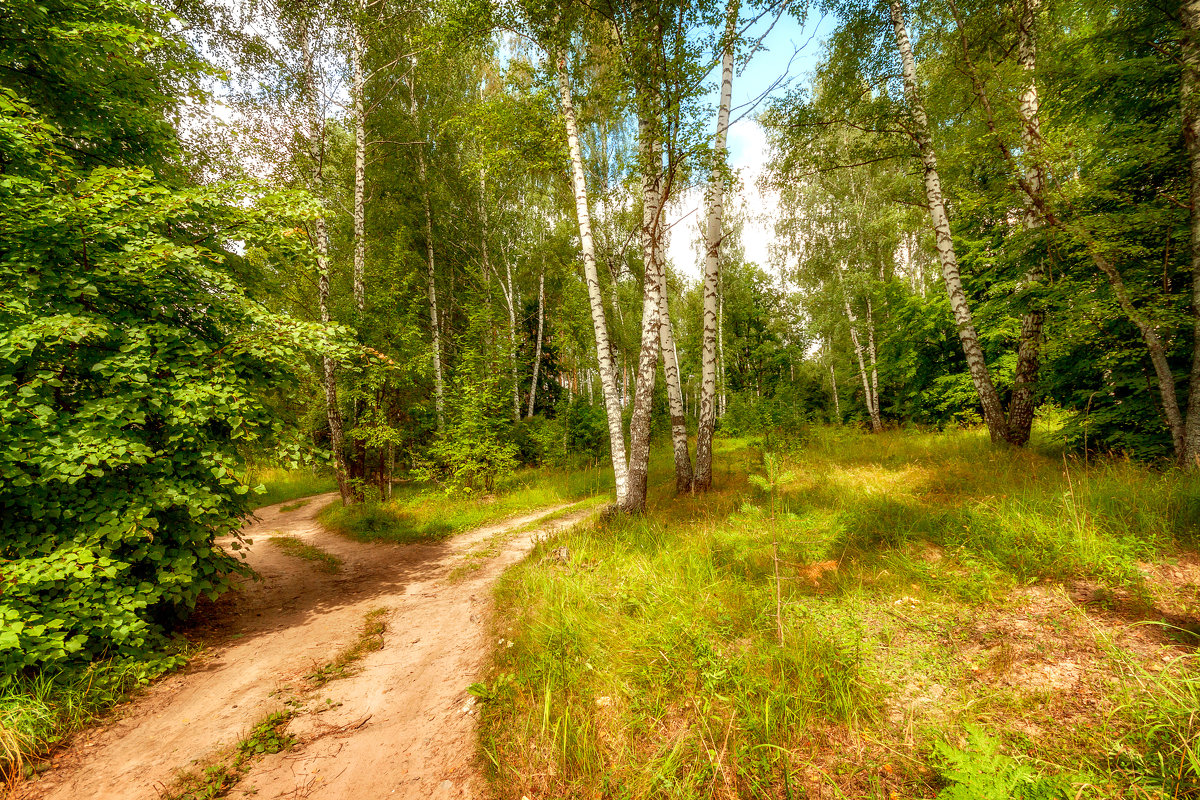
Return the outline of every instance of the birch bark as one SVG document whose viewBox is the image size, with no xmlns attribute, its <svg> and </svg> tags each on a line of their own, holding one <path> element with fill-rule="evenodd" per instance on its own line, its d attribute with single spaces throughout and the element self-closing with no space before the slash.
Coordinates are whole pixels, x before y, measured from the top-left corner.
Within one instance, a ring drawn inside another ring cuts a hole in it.
<svg viewBox="0 0 1200 800">
<path fill-rule="evenodd" d="M 667 392 L 672 434 L 676 481 L 676 491 L 681 494 L 691 491 L 693 476 L 680 378 L 672 327 L 669 314 L 666 285 L 665 242 L 665 227 L 663 223 L 663 211 L 665 200 L 660 191 L 652 229 L 655 239 L 653 243 L 652 256 L 658 283 L 658 310 L 660 349 Z"/>
<path fill-rule="evenodd" d="M 652 401 L 658 359 L 661 346 L 661 283 L 657 266 L 658 228 L 661 223 L 661 152 L 654 141 L 653 124 L 644 116 L 639 119 L 639 142 L 643 164 L 642 190 L 643 194 L 643 261 L 644 265 L 643 308 L 639 355 L 630 425 L 629 487 L 623 510 L 630 514 L 644 511 L 647 497 Z M 653 160 L 656 153 L 660 157 L 657 164 Z"/>
<path fill-rule="evenodd" d="M 722 79 L 713 149 L 714 162 L 710 171 L 707 202 L 708 208 L 705 230 L 705 267 L 703 287 L 703 322 L 699 414 L 694 485 L 698 490 L 709 490 L 712 483 L 712 443 L 717 413 L 717 344 L 719 327 L 720 247 L 722 238 L 726 140 L 730 112 L 733 70 L 733 43 L 740 0 L 730 0 L 727 9 L 725 44 L 722 60 Z"/>
<path fill-rule="evenodd" d="M 605 404 L 615 482 L 617 505 L 624 508 L 628 493 L 628 467 L 626 459 L 621 406 L 604 313 L 604 300 L 598 276 L 578 130 L 564 57 L 552 55 L 557 68 L 560 97 L 571 163 L 571 177 L 585 273 L 597 350 L 598 366 Z"/>
<path fill-rule="evenodd" d="M 330 435 L 330 446 L 334 459 L 335 475 L 343 505 L 352 505 L 355 499 L 349 483 L 344 448 L 343 422 L 339 405 L 336 380 L 336 363 L 327 355 L 322 355 L 324 391 Z M 306 37 L 303 43 L 304 55 L 306 63 L 305 88 L 309 105 L 309 143 L 313 165 L 311 177 L 313 192 L 321 199 L 323 193 L 324 122 L 316 87 L 314 60 Z M 328 253 L 328 237 L 322 199 L 322 213 L 318 214 L 314 226 L 318 279 L 318 302 L 321 321 L 328 324 L 331 320 L 329 304 L 330 288 L 330 267 Z"/>
<path fill-rule="evenodd" d="M 410 89 L 411 111 L 418 136 L 416 151 L 418 170 L 418 176 L 421 187 L 425 220 L 428 296 L 429 300 L 432 338 L 432 362 L 435 380 L 435 406 L 437 430 L 441 432 L 444 428 L 444 386 L 440 338 L 436 280 L 435 250 L 433 236 L 431 201 L 428 183 L 423 140 L 421 140 L 421 128 L 416 86 L 416 73 L 417 61 L 413 56 Z"/>
<path fill-rule="evenodd" d="M 866 317 L 868 336 L 868 350 L 870 362 L 871 392 L 871 407 L 870 412 L 873 431 L 877 433 L 883 430 L 881 419 L 878 383 L 877 360 L 877 353 L 872 301 L 868 295 L 866 299 Z"/>
<path fill-rule="evenodd" d="M 839 263 L 838 272 L 843 298 L 844 307 L 847 318 L 850 335 L 857 361 L 861 381 L 863 386 L 865 403 L 871 423 L 872 431 L 877 433 L 882 429 L 878 421 L 873 389 L 867 370 L 863 352 L 863 348 L 857 327 L 857 318 L 853 312 L 845 282 L 844 267 Z"/>
<path fill-rule="evenodd" d="M 912 128 L 910 133 L 917 147 L 924 167 L 926 195 L 944 280 L 969 371 L 983 410 L 984 419 L 993 442 L 1007 441 L 1007 423 L 1002 403 L 991 379 L 962 283 L 941 187 L 936 155 L 929 133 L 928 118 L 918 89 L 916 66 L 900 0 L 890 0 L 890 12 L 902 65 L 902 72 Z"/>
<path fill-rule="evenodd" d="M 1036 79 L 1036 17 L 1040 0 L 1023 0 L 1018 30 L 1018 63 L 1029 78 L 1019 102 L 1019 113 L 1022 120 L 1022 145 L 1028 159 L 1024 175 L 1031 193 L 1039 197 L 1043 194 L 1044 178 L 1040 159 L 1041 138 L 1038 89 Z M 1040 343 L 1045 313 L 1036 301 L 1023 317 L 1018 346 L 1018 357 L 1008 415 L 1009 441 L 1019 447 L 1029 440 L 1034 412 L 1033 398 L 1040 365 Z M 1025 200 L 1026 211 L 1024 221 L 1026 228 L 1032 230 L 1042 228 L 1042 220 L 1035 207 L 1032 198 L 1027 196 Z M 1028 274 L 1028 283 L 1034 287 L 1044 281 L 1044 270 L 1040 261 Z"/>
<path fill-rule="evenodd" d="M 352 59 L 355 147 L 354 222 L 353 290 L 356 308 L 361 313 L 365 308 L 365 268 L 366 246 L 365 223 L 365 159 L 366 155 L 365 132 L 365 103 L 364 98 L 365 84 L 362 66 L 364 51 L 363 39 L 356 23 L 353 35 Z"/>
<path fill-rule="evenodd" d="M 541 355 L 542 351 L 544 327 L 544 309 L 545 305 L 544 290 L 545 269 L 543 265 L 539 278 L 538 311 L 538 327 L 530 393 L 527 414 L 527 418 L 531 419 L 534 415 L 535 403 L 538 385 Z"/>
</svg>

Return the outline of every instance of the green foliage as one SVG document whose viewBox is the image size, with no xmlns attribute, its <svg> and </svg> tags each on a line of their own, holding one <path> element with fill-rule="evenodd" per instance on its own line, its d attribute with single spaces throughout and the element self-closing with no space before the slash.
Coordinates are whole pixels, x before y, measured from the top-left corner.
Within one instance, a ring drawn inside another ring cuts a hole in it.
<svg viewBox="0 0 1200 800">
<path fill-rule="evenodd" d="M 448 494 L 494 491 L 497 482 L 512 472 L 517 466 L 518 447 L 504 436 L 506 405 L 499 380 L 479 355 L 472 355 L 460 371 L 446 401 L 447 415 L 446 426 L 428 449 L 426 458 L 413 474 L 417 479 L 436 483 Z"/>
<path fill-rule="evenodd" d="M 97 167 L 75 178 L 72 161 L 54 145 L 59 131 L 11 93 L 0 89 L 0 160 L 7 165 L 0 187 L 0 504 L 7 518 L 0 556 L 6 561 L 4 593 L 0 598 L 0 673 L 144 653 L 162 645 L 164 625 L 188 612 L 201 595 L 217 596 L 241 565 L 213 544 L 216 537 L 236 531 L 249 508 L 248 488 L 238 476 L 239 448 L 269 444 L 279 424 L 260 398 L 262 386 L 286 387 L 301 365 L 302 353 L 327 339 L 324 329 L 270 315 L 227 276 L 225 244 L 233 239 L 303 252 L 289 235 L 298 213 L 284 198 L 246 195 L 223 188 L 176 190 L 162 185 L 145 169 Z"/>
<path fill-rule="evenodd" d="M 298 741 L 285 730 L 292 716 L 292 712 L 272 712 L 256 724 L 247 737 L 241 741 L 218 761 L 200 770 L 180 775 L 175 785 L 162 793 L 163 800 L 214 800 L 225 796 L 239 783 L 254 761 L 266 755 L 278 753 L 289 749 Z"/>
<path fill-rule="evenodd" d="M 1074 796 L 1070 782 L 1064 778 L 1042 776 L 1036 770 L 1000 752 L 1000 743 L 977 726 L 967 726 L 967 747 L 961 749 L 939 740 L 934 746 L 942 777 L 951 784 L 938 795 L 939 800 L 1067 800 Z"/>
</svg>

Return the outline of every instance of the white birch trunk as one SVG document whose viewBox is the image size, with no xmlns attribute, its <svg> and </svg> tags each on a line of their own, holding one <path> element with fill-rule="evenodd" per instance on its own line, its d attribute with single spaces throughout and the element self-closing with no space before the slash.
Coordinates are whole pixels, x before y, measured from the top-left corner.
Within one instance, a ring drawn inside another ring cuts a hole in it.
<svg viewBox="0 0 1200 800">
<path fill-rule="evenodd" d="M 710 171 L 707 202 L 708 210 L 705 229 L 705 265 L 703 287 L 703 322 L 698 433 L 697 437 L 695 487 L 700 490 L 710 490 L 712 482 L 712 445 L 718 408 L 718 362 L 720 267 L 719 255 L 722 237 L 726 139 L 730 112 L 733 71 L 733 42 L 739 5 L 738 0 L 731 0 L 727 9 L 726 38 L 722 61 L 722 79 L 713 149 L 714 161 Z"/>
<path fill-rule="evenodd" d="M 836 380 L 835 369 L 831 359 L 829 364 L 829 368 L 831 379 L 831 386 L 835 408 L 835 412 L 839 425 L 842 421 L 840 407 L 840 402 Z"/>
<path fill-rule="evenodd" d="M 538 327 L 532 376 L 532 380 L 527 413 L 527 418 L 533 419 L 539 377 L 540 363 L 542 352 L 544 325 L 544 286 L 545 270 L 544 265 L 539 276 L 538 313 Z"/>
<path fill-rule="evenodd" d="M 598 276 L 578 130 L 565 63 L 562 57 L 552 56 L 555 60 L 571 165 L 571 177 L 585 273 L 597 350 L 598 366 L 605 403 L 618 507 L 623 507 L 627 500 L 628 490 L 628 466 L 626 460 L 621 406 L 604 313 L 603 298 Z"/>
<path fill-rule="evenodd" d="M 658 267 L 659 227 L 661 223 L 661 151 L 654 140 L 653 124 L 643 116 L 639 121 L 639 146 L 642 154 L 643 228 L 643 261 L 645 269 L 642 320 L 639 355 L 630 425 L 629 489 L 623 509 L 628 513 L 644 512 L 647 498 L 652 402 L 656 372 L 661 346 L 660 312 L 662 287 Z"/>
<path fill-rule="evenodd" d="M 653 257 L 656 268 L 658 284 L 660 349 L 671 420 L 672 440 L 676 479 L 676 491 L 680 494 L 691 491 L 693 478 L 680 376 L 672 327 L 669 314 L 667 294 L 663 213 L 666 198 L 660 196 L 658 200 L 657 223 L 654 228 L 656 239 L 653 250 Z"/>
<path fill-rule="evenodd" d="M 883 428 L 881 419 L 878 384 L 877 359 L 877 352 L 872 302 L 869 295 L 866 299 L 868 341 L 868 350 L 870 362 L 871 392 L 871 406 L 870 410 L 872 427 L 874 432 L 881 432 Z"/>
<path fill-rule="evenodd" d="M 984 417 L 993 442 L 1007 441 L 1007 424 L 1002 403 L 991 379 L 963 287 L 942 192 L 935 151 L 929 133 L 928 119 L 918 88 L 915 62 L 900 0 L 890 0 L 890 10 L 898 48 L 901 57 L 903 80 L 909 105 L 911 133 L 924 166 L 926 196 L 931 215 L 942 272 L 969 371 L 984 412 Z"/>
<path fill-rule="evenodd" d="M 318 302 L 321 321 L 328 324 L 331 320 L 329 304 L 330 286 L 330 267 L 328 255 L 328 241 L 323 197 L 324 122 L 316 89 L 315 64 L 306 37 L 302 44 L 306 63 L 305 88 L 309 105 L 309 143 L 313 165 L 311 178 L 313 191 L 322 205 L 322 211 L 315 221 L 315 245 L 317 253 L 318 287 Z M 334 459 L 335 475 L 343 505 L 347 506 L 355 503 L 349 482 L 344 450 L 343 422 L 339 405 L 336 380 L 336 363 L 327 355 L 322 355 L 323 387 L 327 410 L 327 420 L 330 431 L 330 446 Z"/>
<path fill-rule="evenodd" d="M 355 147 L 354 222 L 353 290 L 356 308 L 360 313 L 364 311 L 366 290 L 365 281 L 366 238 L 365 229 L 365 164 L 366 152 L 364 82 L 362 63 L 364 52 L 364 43 L 356 24 L 353 36 L 352 58 Z"/>
<path fill-rule="evenodd" d="M 437 300 L 435 253 L 433 235 L 431 203 L 424 152 L 424 143 L 421 139 L 421 129 L 416 88 L 416 72 L 417 62 L 415 56 L 412 60 L 413 71 L 410 86 L 411 113 L 418 136 L 416 151 L 418 167 L 418 177 L 420 182 L 424 209 L 426 242 L 428 299 L 429 297 L 432 340 L 432 360 L 435 382 L 435 406 L 437 430 L 441 432 L 444 428 L 444 388 Z"/>
<path fill-rule="evenodd" d="M 851 306 L 843 272 L 843 267 L 839 264 L 839 281 L 841 285 L 845 312 L 847 318 L 850 336 L 858 364 L 858 368 L 864 392 L 864 403 L 867 409 L 873 432 L 877 432 L 875 407 L 874 396 L 865 361 L 861 342 L 857 327 L 857 320 Z"/>
<path fill-rule="evenodd" d="M 1032 198 L 1043 196 L 1044 178 L 1041 163 L 1041 138 L 1038 89 L 1036 79 L 1036 17 L 1040 0 L 1023 0 L 1018 30 L 1018 62 L 1028 77 L 1028 82 L 1020 98 L 1019 113 L 1022 120 L 1022 145 L 1027 161 L 1024 175 L 1030 193 L 1025 199 L 1026 210 L 1024 220 L 1027 229 L 1040 229 L 1043 223 Z M 1030 436 L 1034 412 L 1033 397 L 1039 370 L 1041 336 L 1045 315 L 1038 302 L 1024 314 L 1018 344 L 1018 358 L 1008 415 L 1009 441 L 1016 446 L 1024 445 Z M 1028 283 L 1035 286 L 1044 280 L 1044 271 L 1040 262 L 1029 272 Z"/>
</svg>

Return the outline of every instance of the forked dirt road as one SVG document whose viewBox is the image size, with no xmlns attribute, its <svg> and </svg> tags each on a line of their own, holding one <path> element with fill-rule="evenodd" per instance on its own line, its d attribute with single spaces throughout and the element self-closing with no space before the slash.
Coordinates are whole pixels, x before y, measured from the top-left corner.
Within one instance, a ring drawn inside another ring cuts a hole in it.
<svg viewBox="0 0 1200 800">
<path fill-rule="evenodd" d="M 489 648 L 490 587 L 503 569 L 524 557 L 539 539 L 588 517 L 590 511 L 574 512 L 524 532 L 512 533 L 559 509 L 552 508 L 466 533 L 442 543 L 404 546 L 356 543 L 325 531 L 314 518 L 334 494 L 311 497 L 302 508 L 283 513 L 278 505 L 264 508 L 246 534 L 253 540 L 248 561 L 263 578 L 213 610 L 215 643 L 188 668 L 153 685 L 110 722 L 77 736 L 40 778 L 16 787 L 20 800 L 154 800 L 170 789 L 180 770 L 203 764 L 239 741 L 269 713 L 300 705 L 286 730 L 299 741 L 294 748 L 256 761 L 229 797 L 341 799 L 480 797 L 483 793 L 474 758 L 474 704 L 465 689 L 478 678 Z M 384 608 L 383 647 L 358 660 L 355 673 L 311 690 L 305 678 L 358 640 L 366 613 Z M 268 537 L 289 534 L 338 556 L 345 563 L 332 575 L 267 543 Z"/>
</svg>

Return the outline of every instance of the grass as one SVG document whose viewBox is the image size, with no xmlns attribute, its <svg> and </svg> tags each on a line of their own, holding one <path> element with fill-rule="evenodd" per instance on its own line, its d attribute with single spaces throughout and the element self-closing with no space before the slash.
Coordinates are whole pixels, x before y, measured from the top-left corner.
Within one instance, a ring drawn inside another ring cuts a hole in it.
<svg viewBox="0 0 1200 800">
<path fill-rule="evenodd" d="M 303 468 L 291 470 L 277 467 L 253 468 L 246 479 L 251 488 L 262 485 L 264 493 L 253 495 L 252 501 L 253 507 L 258 508 L 336 490 L 337 486 L 334 476 L 316 472 L 310 468 Z M 294 510 L 301 505 L 292 505 L 287 510 Z"/>
<path fill-rule="evenodd" d="M 354 673 L 354 665 L 366 655 L 383 648 L 383 635 L 386 630 L 385 618 L 389 610 L 382 608 L 378 608 L 368 612 L 365 617 L 357 639 L 350 646 L 340 653 L 332 660 L 306 676 L 311 687 L 316 688 L 322 686 L 331 681 L 347 677 Z"/>
<path fill-rule="evenodd" d="M 296 740 L 285 732 L 292 713 L 285 710 L 269 714 L 256 724 L 245 738 L 221 754 L 205 767 L 180 773 L 172 787 L 160 794 L 161 800 L 213 800 L 224 797 L 239 783 L 254 762 L 265 755 L 277 753 L 291 748 Z"/>
<path fill-rule="evenodd" d="M 343 562 L 341 558 L 318 547 L 309 544 L 294 536 L 277 536 L 270 537 L 268 541 L 276 548 L 291 556 L 311 562 L 319 570 L 328 573 L 334 573 L 338 572 Z"/>
<path fill-rule="evenodd" d="M 647 515 L 637 518 L 610 517 L 564 532 L 504 576 L 497 590 L 497 647 L 488 674 L 472 692 L 482 699 L 481 740 L 494 791 L 500 798 L 919 797 L 1200 797 L 1200 772 L 1196 765 L 1200 669 L 1189 649 L 1156 628 L 1128 623 L 1153 617 L 1171 592 L 1149 567 L 1194 549 L 1200 524 L 1200 477 L 1112 460 L 1084 465 L 1048 447 L 994 448 L 980 431 L 867 434 L 819 428 L 778 454 L 771 477 L 757 441 L 720 440 L 714 491 L 705 497 L 674 497 L 669 450 L 655 451 Z M 753 474 L 774 491 L 775 512 L 768 494 L 750 484 Z M 568 564 L 544 557 L 565 545 Z"/>
<path fill-rule="evenodd" d="M 327 527 L 359 541 L 372 542 L 409 543 L 439 541 L 461 532 L 548 506 L 574 502 L 612 489 L 612 476 L 599 468 L 576 470 L 541 468 L 522 470 L 499 482 L 495 493 L 487 495 L 446 495 L 423 486 L 398 487 L 390 501 L 361 503 L 347 508 L 335 502 L 321 512 L 318 519 Z"/>
<path fill-rule="evenodd" d="M 11 676 L 0 679 L 0 782 L 11 783 L 21 776 L 27 777 L 43 769 L 42 757 L 71 734 L 81 729 L 155 678 L 179 666 L 186 661 L 187 653 L 180 651 L 141 661 L 123 660 L 106 660 L 94 662 L 86 669 L 28 676 Z"/>
</svg>

